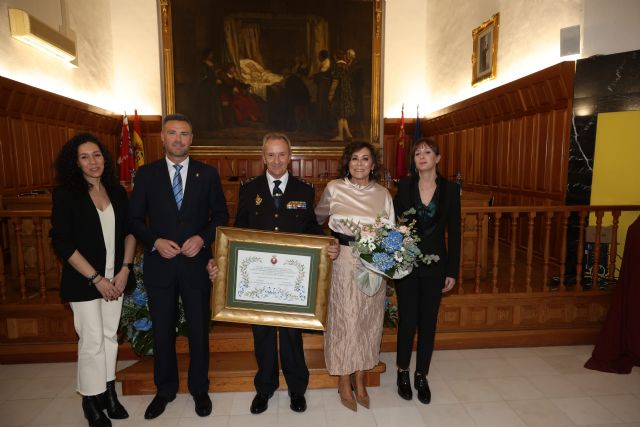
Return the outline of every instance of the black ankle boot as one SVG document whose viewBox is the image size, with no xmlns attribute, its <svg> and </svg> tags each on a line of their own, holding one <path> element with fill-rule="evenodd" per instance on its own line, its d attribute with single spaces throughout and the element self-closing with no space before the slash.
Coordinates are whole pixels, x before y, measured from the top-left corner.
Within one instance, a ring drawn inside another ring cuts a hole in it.
<svg viewBox="0 0 640 427">
<path fill-rule="evenodd" d="M 403 370 L 398 370 L 397 375 L 397 380 L 398 392 L 399 396 L 406 400 L 412 400 L 412 392 L 410 380 L 409 371 L 407 370 L 401 371 Z"/>
<path fill-rule="evenodd" d="M 424 404 L 429 404 L 431 400 L 431 393 L 426 376 L 417 372 L 416 372 L 414 376 L 414 386 L 418 393 L 418 400 Z"/>
<path fill-rule="evenodd" d="M 102 411 L 101 400 L 100 394 L 95 396 L 83 396 L 82 401 L 82 406 L 85 418 L 87 419 L 90 427 L 111 427 L 112 425 L 110 420 L 105 415 Z"/>
<path fill-rule="evenodd" d="M 129 417 L 128 413 L 121 403 L 119 402 L 116 394 L 115 385 L 115 381 L 110 381 L 106 383 L 106 390 L 103 395 L 104 397 L 104 406 L 107 411 L 108 417 L 112 419 L 125 419 Z"/>
</svg>

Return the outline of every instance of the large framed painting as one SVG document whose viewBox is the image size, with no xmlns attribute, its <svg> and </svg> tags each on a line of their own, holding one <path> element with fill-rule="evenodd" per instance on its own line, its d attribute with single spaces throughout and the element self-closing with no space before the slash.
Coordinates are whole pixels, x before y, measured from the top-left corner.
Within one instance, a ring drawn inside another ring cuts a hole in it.
<svg viewBox="0 0 640 427">
<path fill-rule="evenodd" d="M 295 145 L 341 146 L 351 138 L 379 142 L 380 126 L 382 14 L 383 0 L 159 0 L 161 19 L 165 113 L 180 112 L 190 117 L 194 124 L 195 144 L 209 146 L 257 146 L 267 131 L 287 132 Z"/>
<path fill-rule="evenodd" d="M 497 58 L 498 46 L 499 24 L 499 12 L 472 31 L 473 46 L 472 65 L 472 85 L 476 85 L 485 80 L 495 78 L 497 74 Z"/>
<path fill-rule="evenodd" d="M 334 239 L 330 237 L 288 233 L 262 231 L 229 227 L 218 227 L 216 231 L 216 261 L 219 268 L 212 295 L 212 320 L 319 330 L 325 330 L 332 262 L 326 252 Z"/>
</svg>

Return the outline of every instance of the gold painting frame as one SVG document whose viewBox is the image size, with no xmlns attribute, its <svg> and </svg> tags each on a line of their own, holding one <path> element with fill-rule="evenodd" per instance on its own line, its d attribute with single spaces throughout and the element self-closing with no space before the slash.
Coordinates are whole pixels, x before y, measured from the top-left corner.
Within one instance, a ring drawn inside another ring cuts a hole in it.
<svg viewBox="0 0 640 427">
<path fill-rule="evenodd" d="M 472 61 L 472 85 L 474 86 L 486 80 L 495 79 L 497 74 L 497 60 L 499 33 L 499 13 L 497 13 L 488 20 L 483 23 L 472 31 L 473 48 Z"/>
<path fill-rule="evenodd" d="M 226 322 L 288 327 L 323 331 L 326 327 L 327 309 L 331 279 L 332 263 L 327 251 L 334 239 L 330 237 L 291 233 L 271 232 L 230 227 L 218 227 L 216 232 L 215 251 L 215 258 L 219 271 L 215 281 L 211 299 L 212 313 L 212 320 Z M 297 254 L 308 255 L 314 259 L 310 264 L 308 306 L 302 308 L 284 304 L 265 303 L 258 301 L 239 301 L 234 298 L 237 284 L 237 258 L 239 251 L 248 249 L 271 254 Z"/>
<path fill-rule="evenodd" d="M 371 72 L 366 87 L 370 95 L 370 101 L 367 106 L 370 113 L 367 117 L 369 121 L 367 131 L 369 138 L 363 138 L 377 144 L 381 139 L 382 97 L 382 81 L 381 77 L 382 67 L 383 8 L 385 0 L 365 0 L 372 4 L 372 13 L 371 17 L 372 29 L 370 37 L 371 41 Z M 163 114 L 171 114 L 176 113 L 176 72 L 174 58 L 174 35 L 172 11 L 172 0 L 158 0 L 160 15 L 160 31 L 162 58 L 163 102 Z M 317 145 L 322 145 L 321 143 L 326 141 L 319 140 Z M 223 0 L 232 2 L 234 0 Z"/>
</svg>

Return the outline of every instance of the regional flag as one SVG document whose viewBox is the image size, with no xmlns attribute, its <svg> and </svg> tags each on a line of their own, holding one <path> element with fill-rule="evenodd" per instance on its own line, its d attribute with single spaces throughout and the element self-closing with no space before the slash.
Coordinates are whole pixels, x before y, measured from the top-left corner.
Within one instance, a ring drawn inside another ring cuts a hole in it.
<svg viewBox="0 0 640 427">
<path fill-rule="evenodd" d="M 120 142 L 118 159 L 119 169 L 119 179 L 122 185 L 127 185 L 131 183 L 132 179 L 135 175 L 136 168 L 135 165 L 132 143 L 129 134 L 129 128 L 126 113 L 123 117 L 122 134 Z"/>
<path fill-rule="evenodd" d="M 141 137 L 141 133 L 139 119 L 137 112 L 135 109 L 134 120 L 134 129 L 132 138 L 135 157 L 135 163 L 136 169 L 140 168 L 145 163 L 144 158 L 144 149 L 143 142 Z"/>
<path fill-rule="evenodd" d="M 394 178 L 399 179 L 407 175 L 407 139 L 405 134 L 404 121 L 404 105 L 402 109 L 400 129 L 399 134 L 397 140 L 396 149 L 396 153 L 395 174 Z"/>
</svg>

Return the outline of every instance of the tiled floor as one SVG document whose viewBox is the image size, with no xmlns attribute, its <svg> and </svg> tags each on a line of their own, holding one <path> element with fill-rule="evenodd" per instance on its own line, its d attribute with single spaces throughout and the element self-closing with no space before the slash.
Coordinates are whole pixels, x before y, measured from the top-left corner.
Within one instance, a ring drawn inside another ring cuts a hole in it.
<svg viewBox="0 0 640 427">
<path fill-rule="evenodd" d="M 339 404 L 336 389 L 307 391 L 308 410 L 302 414 L 294 413 L 288 408 L 289 400 L 286 392 L 278 392 L 270 402 L 269 410 L 260 415 L 251 415 L 248 410 L 254 393 L 212 393 L 214 413 L 208 418 L 197 418 L 191 396 L 179 395 L 162 416 L 152 421 L 144 420 L 143 413 L 152 396 L 129 396 L 121 399 L 131 416 L 128 420 L 114 422 L 114 427 L 155 426 L 171 427 L 182 426 L 329 426 L 333 427 L 382 426 L 434 426 L 453 427 L 464 426 L 511 427 L 522 426 L 543 427 L 587 425 L 594 426 L 640 426 L 640 368 L 627 375 L 606 374 L 582 368 L 591 353 L 591 346 L 460 350 L 435 352 L 429 377 L 433 398 L 431 405 L 423 405 L 416 400 L 404 401 L 396 395 L 394 353 L 383 353 L 381 357 L 388 368 L 381 381 L 381 388 L 369 388 L 372 410 L 359 407 L 357 413 L 350 412 Z M 58 364 L 0 365 L 0 426 L 88 426 L 82 415 L 79 396 L 75 392 L 75 363 Z"/>
</svg>

